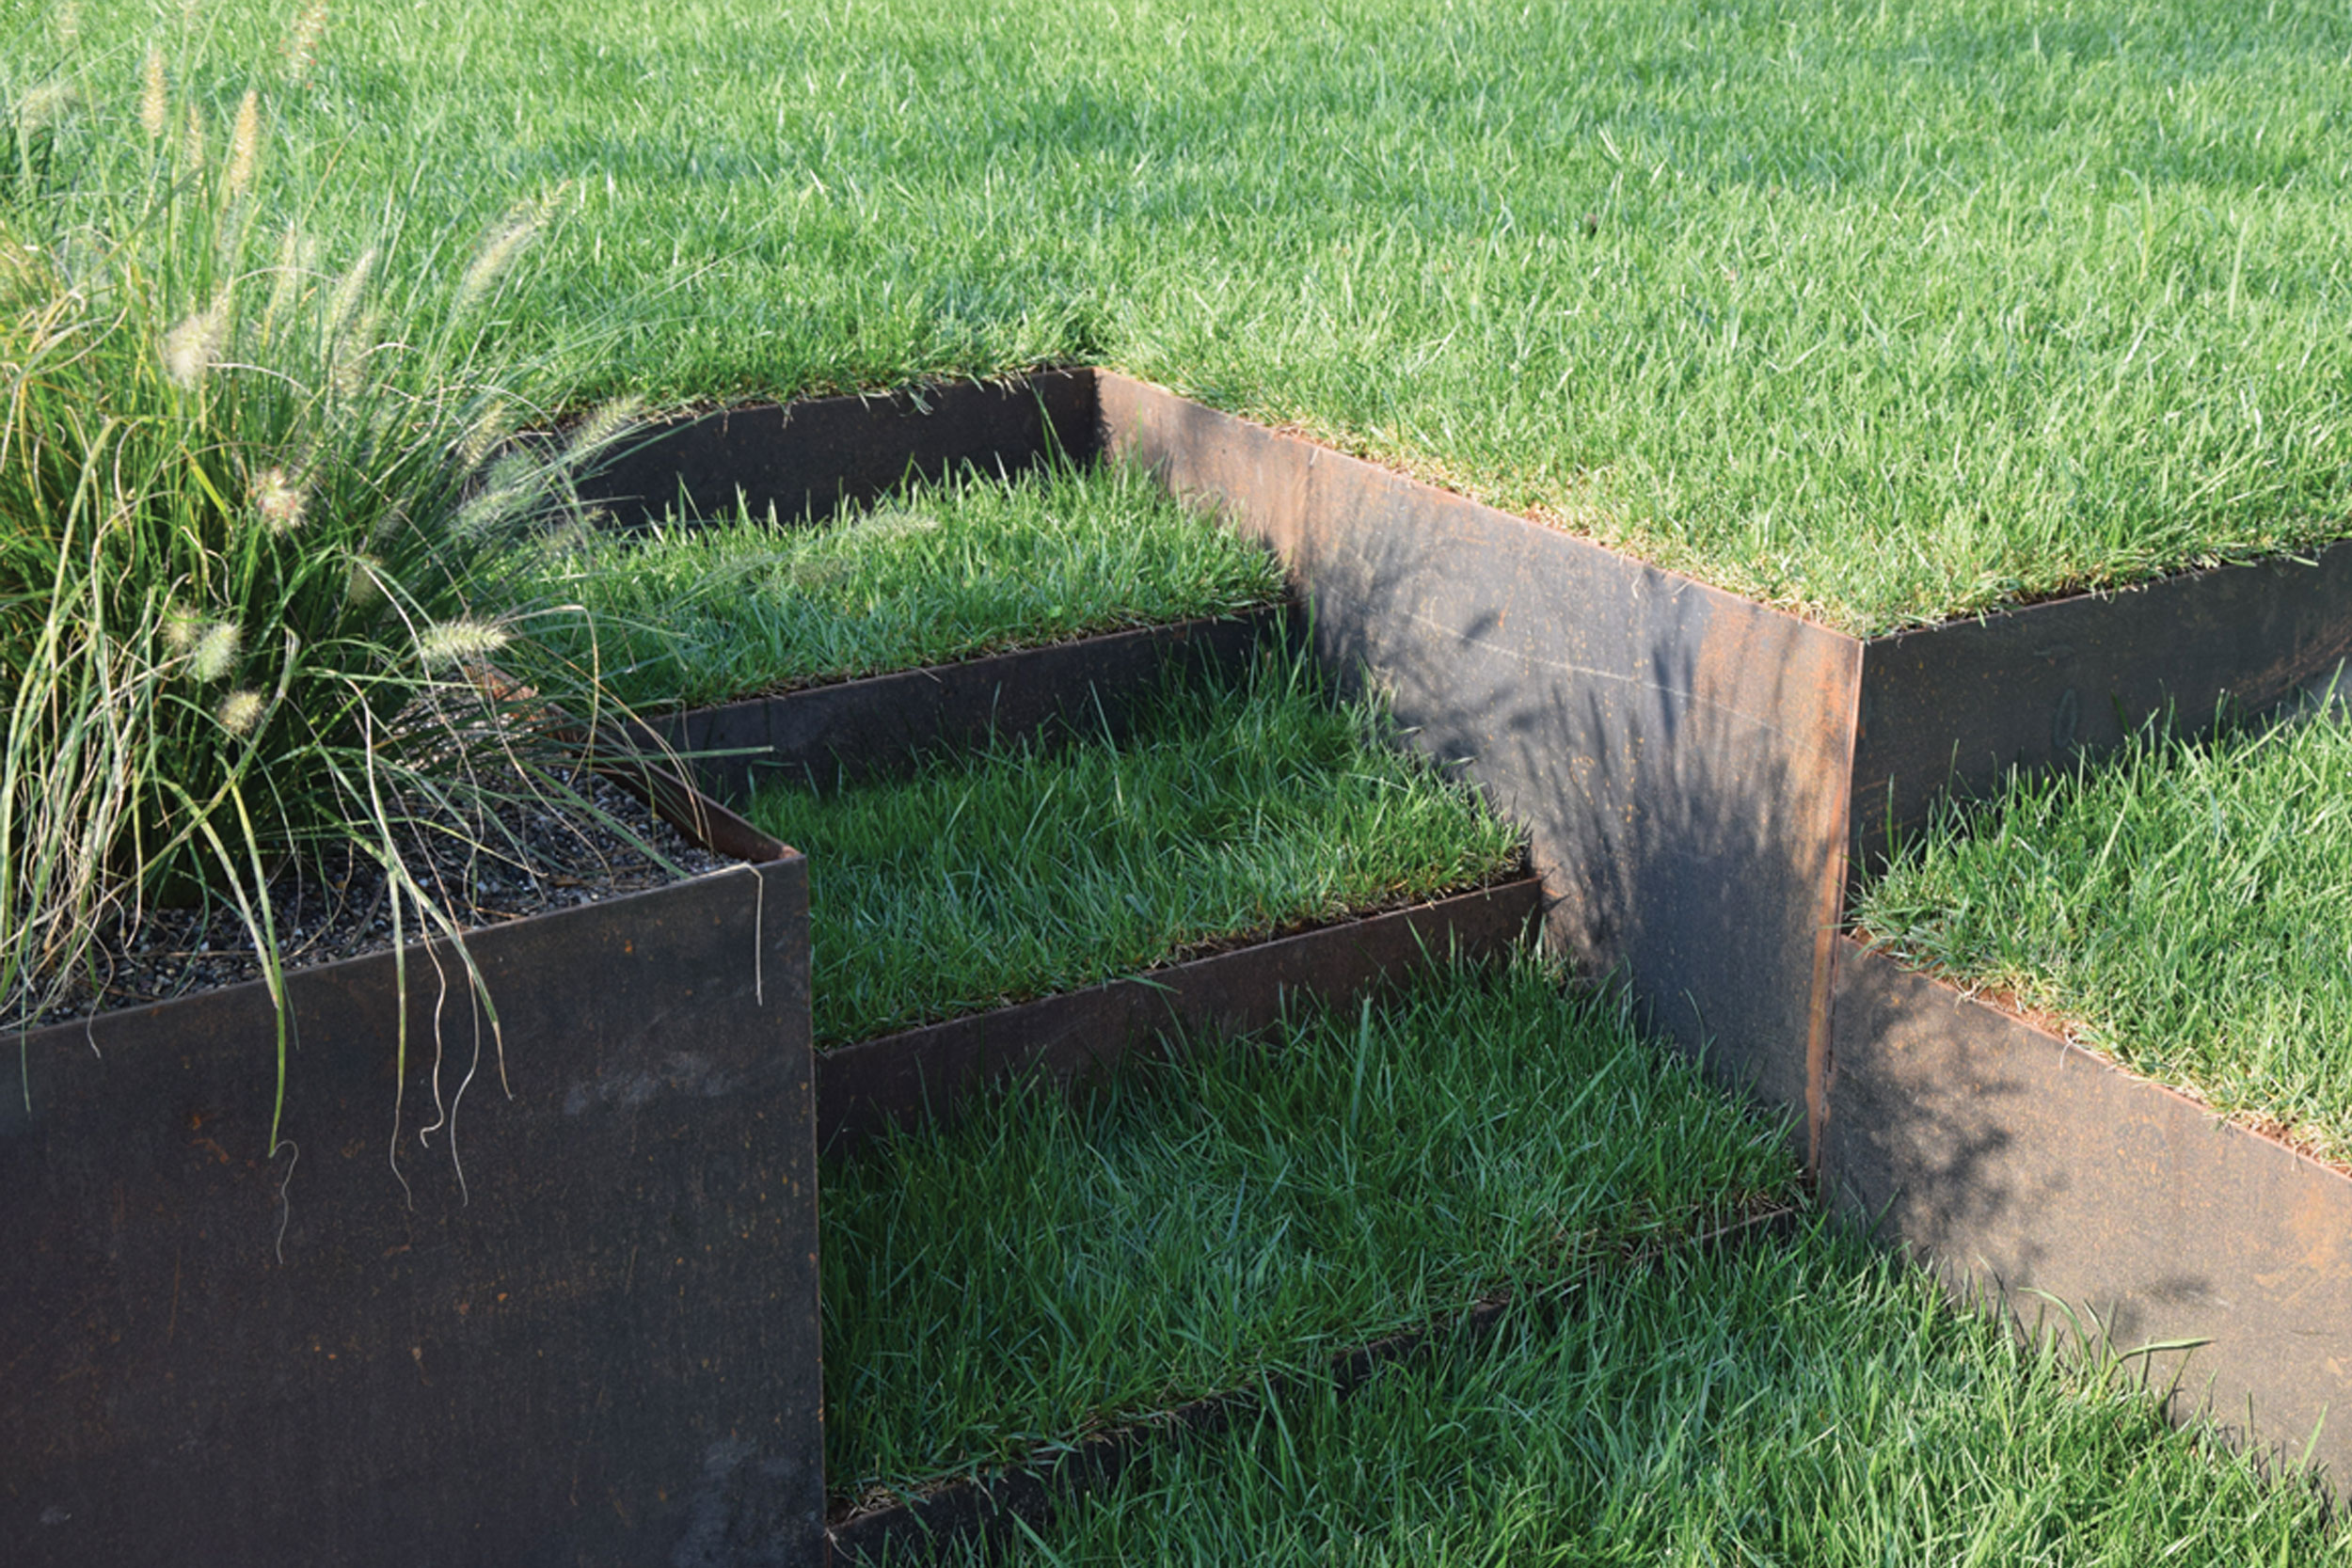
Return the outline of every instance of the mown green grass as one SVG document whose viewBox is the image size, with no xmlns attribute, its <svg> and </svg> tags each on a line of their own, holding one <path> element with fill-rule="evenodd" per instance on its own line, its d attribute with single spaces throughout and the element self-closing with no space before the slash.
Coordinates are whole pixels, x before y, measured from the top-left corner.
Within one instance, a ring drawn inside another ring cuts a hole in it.
<svg viewBox="0 0 2352 1568">
<path fill-rule="evenodd" d="M 1677 1256 L 1640 1274 L 1597 1273 L 1555 1321 L 1530 1313 L 1488 1338 L 1385 1368 L 1350 1399 L 1322 1388 L 1277 1399 L 1216 1438 L 1188 1440 L 1020 1538 L 999 1560 L 1033 1563 L 1462 1564 L 1587 1563 L 1944 1568 L 1953 1565 L 2333 1564 L 2352 1560 L 2352 1539 L 2329 1515 L 2326 1490 L 2300 1479 L 2265 1480 L 2256 1459 L 2230 1454 L 2201 1430 L 2169 1428 L 2126 1362 L 2089 1370 L 2014 1340 L 1998 1323 L 1954 1312 L 1931 1280 L 1860 1243 L 1822 1229 L 1788 1247 L 1751 1245 L 1726 1257 Z"/>
<path fill-rule="evenodd" d="M 822 793 L 802 784 L 771 784 L 753 800 L 750 816 L 809 856 L 816 1034 L 822 1047 L 1137 972 L 1195 947 L 1473 887 L 1513 867 L 1522 855 L 1519 832 L 1485 810 L 1471 792 L 1391 744 L 1376 705 L 1332 705 L 1302 655 L 1264 655 L 1243 675 L 1168 688 L 1121 739 L 1082 736 L 1064 746 L 1001 740 L 973 754 L 941 757 L 906 781 Z"/>
<path fill-rule="evenodd" d="M 966 1469 L 1283 1372 L 1318 1372 L 1339 1350 L 1468 1307 L 1483 1296 L 1624 1265 L 1622 1248 L 1685 1238 L 1702 1222 L 1795 1194 L 1796 1173 L 1779 1136 L 1705 1085 L 1696 1067 L 1637 1035 L 1609 998 L 1563 992 L 1557 973 L 1527 958 L 1502 968 L 1456 968 L 1380 1009 L 1304 1010 L 1262 1042 L 1127 1069 L 1082 1105 L 1048 1094 L 1020 1094 L 952 1132 L 906 1134 L 824 1169 L 823 1245 L 829 1477 L 837 1493 Z"/>
<path fill-rule="evenodd" d="M 968 470 L 948 482 L 915 486 L 869 511 L 820 527 L 746 518 L 632 534 L 576 535 L 562 550 L 536 558 L 515 587 L 525 598 L 582 605 L 589 620 L 554 623 L 539 639 L 577 663 L 597 667 L 611 690 L 641 711 L 689 706 L 1041 644 L 1120 628 L 1230 613 L 1276 601 L 1283 591 L 1280 568 L 1271 554 L 1201 515 L 1187 512 L 1144 476 L 1123 467 L 1086 468 L 1057 464 L 1009 482 Z"/>
<path fill-rule="evenodd" d="M 2150 730 L 2114 759 L 2087 769 L 2014 788 L 1994 801 L 1944 811 L 1930 834 L 1899 855 L 1856 899 L 1852 918 L 1898 955 L 1971 983 L 2010 990 L 2027 1005 L 2074 1022 L 2078 1037 L 2145 1075 L 2186 1088 L 2234 1118 L 2285 1127 L 2332 1160 L 2352 1161 L 2352 727 L 2339 715 L 2194 743 Z"/>
<path fill-rule="evenodd" d="M 568 353 L 573 402 L 632 389 L 661 403 L 866 386 L 1067 359 L 1107 361 L 1238 411 L 1290 422 L 1854 630 L 1885 629 L 2027 595 L 2303 545 L 2343 530 L 2352 482 L 2341 434 L 2352 401 L 2351 257 L 2340 241 L 2352 154 L 2343 85 L 2352 16 L 2316 4 L 2217 7 L 2195 0 L 1919 0 L 1644 6 L 1097 0 L 771 8 L 728 0 L 628 8 L 550 0 L 339 10 L 304 85 L 284 80 L 284 0 L 224 0 L 190 9 L 203 53 L 146 0 L 85 0 L 79 33 L 127 97 L 148 40 L 160 35 L 225 117 L 250 78 L 283 114 L 282 156 L 333 175 L 309 218 L 330 244 L 397 209 L 469 245 L 519 198 L 562 192 L 545 275 L 506 313 L 514 340 Z"/>
</svg>

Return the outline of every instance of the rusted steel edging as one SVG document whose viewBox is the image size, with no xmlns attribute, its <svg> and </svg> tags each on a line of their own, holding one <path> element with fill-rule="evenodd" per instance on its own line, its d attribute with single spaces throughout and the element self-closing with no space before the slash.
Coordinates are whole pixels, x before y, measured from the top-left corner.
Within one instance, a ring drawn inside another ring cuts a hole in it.
<svg viewBox="0 0 2352 1568">
<path fill-rule="evenodd" d="M 1260 1408 L 1264 1391 L 1256 1388 L 1200 1398 L 1110 1432 L 1092 1435 L 1035 1464 L 946 1484 L 911 1499 L 860 1513 L 830 1528 L 834 1568 L 856 1568 L 872 1563 L 905 1564 L 939 1560 L 955 1543 L 975 1537 L 1011 1542 L 1017 1518 L 1041 1527 L 1056 1507 L 1115 1483 L 1125 1471 L 1184 1435 L 1214 1435 L 1237 1417 Z M 1440 1322 L 1405 1329 L 1336 1354 L 1320 1375 L 1344 1397 L 1364 1384 L 1378 1369 L 1418 1354 L 1442 1336 L 1457 1334 L 1482 1339 L 1514 1311 L 1524 1311 L 1539 1301 L 1559 1301 L 1587 1275 L 1581 1272 L 1539 1292 L 1490 1296 Z M 1797 1212 L 1776 1206 L 1643 1253 L 1632 1264 L 1646 1267 L 1676 1252 L 1718 1253 L 1791 1232 Z M 1306 1376 L 1276 1380 L 1284 1394 L 1308 1386 Z"/>
<path fill-rule="evenodd" d="M 1676 575 L 1113 372 L 1097 372 L 1104 455 L 1147 467 L 1180 497 L 1215 505 L 1235 527 L 1272 545 L 1312 610 L 1315 648 L 1328 669 L 1378 685 L 1422 751 L 1461 767 L 1501 811 L 1529 827 L 1554 942 L 1596 972 L 1622 965 L 1650 1021 L 1772 1104 L 1820 1110 L 1818 1061 L 1827 1030 L 1827 941 L 1839 917 L 1859 642 Z"/>
<path fill-rule="evenodd" d="M 1086 384 L 1066 405 L 1099 421 L 1096 435 L 1062 437 L 1069 451 L 1136 461 L 1277 548 L 1316 617 L 1316 651 L 1343 676 L 1360 671 L 1388 690 L 1424 751 L 1462 766 L 1502 810 L 1526 823 L 1552 906 L 1552 942 L 1592 968 L 1622 964 L 1656 1023 L 1772 1104 L 1805 1107 L 1809 1152 L 1823 1164 L 1886 1117 L 1901 1127 L 1912 1077 L 1880 1053 L 1854 1053 L 1846 1013 L 1861 1004 L 1840 975 L 1838 929 L 1850 861 L 1917 828 L 1939 793 L 1987 788 L 2010 766 L 2035 768 L 2103 748 L 2166 705 L 2196 723 L 2224 699 L 2257 709 L 2338 665 L 2352 649 L 2352 545 L 2321 551 L 2312 562 L 2230 567 L 1868 641 L 1830 632 L 1111 372 L 1068 372 Z M 884 466 L 905 468 L 904 434 L 875 420 Z"/>
<path fill-rule="evenodd" d="M 847 1154 L 887 1129 L 954 1120 L 963 1098 L 1025 1074 L 1067 1085 L 1104 1070 L 1130 1051 L 1172 1035 L 1247 1034 L 1278 1022 L 1288 998 L 1302 995 L 1338 1004 L 1456 954 L 1469 958 L 1498 954 L 1519 941 L 1541 910 L 1536 879 L 1524 879 L 1359 920 L 1332 925 L 1158 969 L 1139 976 L 891 1035 L 826 1053 L 816 1061 L 818 1147 L 828 1154 Z"/>
<path fill-rule="evenodd" d="M 2209 728 L 2225 704 L 2241 714 L 2265 710 L 2352 660 L 2352 540 L 2303 561 L 2282 561 L 2187 573 L 2110 594 L 2083 595 L 1875 639 L 1865 646 L 1851 810 L 1858 863 L 1883 863 L 1888 849 L 1926 826 L 1935 801 L 1955 788 L 1971 797 L 1994 792 L 2013 767 L 2030 774 L 2112 749 L 2147 720 L 2169 711 L 2191 732 Z"/>
<path fill-rule="evenodd" d="M 2352 1180 L 2165 1088 L 1847 939 L 1839 939 L 1836 984 L 1835 1107 L 1823 1158 L 1824 1187 L 1836 1203 L 1928 1264 L 1963 1300 L 1993 1300 L 2024 1323 L 2058 1327 L 2069 1307 L 2117 1350 L 2191 1340 L 2198 1348 L 2146 1356 L 2147 1380 L 2160 1389 L 2178 1380 L 2175 1416 L 2209 1416 L 2238 1440 L 2328 1465 L 2340 1491 L 2352 1480 Z"/>
<path fill-rule="evenodd" d="M 297 1044 L 288 1075 L 282 1148 L 270 1157 L 275 1024 L 266 987 L 249 983 L 36 1032 L 23 1040 L 25 1084 L 0 1097 L 0 1247 L 12 1261 L 0 1304 L 0 1557 L 12 1563 L 143 1564 L 183 1558 L 193 1541 L 222 1561 L 711 1561 L 748 1543 L 786 1564 L 822 1561 L 822 1482 L 806 861 L 770 841 L 768 861 L 468 934 L 503 1028 L 502 1060 L 447 942 L 408 948 L 406 1069 L 399 1060 L 396 958 L 384 952 L 294 972 L 287 978 Z"/>
<path fill-rule="evenodd" d="M 827 517 L 849 506 L 867 503 L 916 478 L 934 482 L 967 465 L 991 472 L 1017 473 L 1058 455 L 1081 466 L 1094 459 L 1094 374 L 1089 370 L 1062 370 L 989 383 L 953 382 L 884 392 L 729 409 L 663 421 L 626 447 L 580 485 L 582 500 L 610 512 L 625 527 L 655 522 L 682 509 L 687 520 L 736 515 L 739 510 L 787 523 Z"/>
<path fill-rule="evenodd" d="M 1169 672 L 1183 664 L 1232 672 L 1245 666 L 1257 649 L 1290 636 L 1287 606 L 1277 604 L 1239 614 L 1114 632 L 1026 649 L 692 710 L 646 721 L 662 746 L 683 754 L 703 788 L 721 800 L 742 801 L 769 776 L 825 786 L 905 773 L 928 752 L 979 744 L 989 737 L 1037 735 L 1062 721 L 1089 732 L 1123 733 L 1138 703 L 1158 693 Z"/>
</svg>

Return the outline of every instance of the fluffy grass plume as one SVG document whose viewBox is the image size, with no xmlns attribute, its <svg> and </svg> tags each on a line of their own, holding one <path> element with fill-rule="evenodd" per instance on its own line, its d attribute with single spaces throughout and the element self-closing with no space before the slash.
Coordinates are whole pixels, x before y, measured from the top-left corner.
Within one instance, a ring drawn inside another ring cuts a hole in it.
<svg viewBox="0 0 2352 1568">
<path fill-rule="evenodd" d="M 482 568 L 564 509 L 566 465 L 587 452 L 508 458 L 492 477 L 467 465 L 482 429 L 532 397 L 490 354 L 477 318 L 527 236 L 500 228 L 454 290 L 380 288 L 374 260 L 410 242 L 393 223 L 339 272 L 318 270 L 300 227 L 313 190 L 273 182 L 271 84 L 242 93 L 219 157 L 204 103 L 174 97 L 170 56 L 160 46 L 119 83 L 113 56 L 0 90 L 13 139 L 0 188 L 0 1021 L 25 1024 L 81 984 L 95 932 L 159 899 L 207 899 L 231 908 L 265 958 L 277 947 L 268 881 L 288 858 L 354 840 L 385 863 L 395 928 L 453 927 L 443 903 L 407 874 L 395 830 L 404 812 L 456 810 L 475 821 L 507 791 L 580 803 L 546 717 L 557 700 L 592 707 L 597 695 L 516 642 L 528 616 L 475 609 Z M 535 692 L 525 708 L 476 678 L 492 653 L 517 657 Z"/>
</svg>

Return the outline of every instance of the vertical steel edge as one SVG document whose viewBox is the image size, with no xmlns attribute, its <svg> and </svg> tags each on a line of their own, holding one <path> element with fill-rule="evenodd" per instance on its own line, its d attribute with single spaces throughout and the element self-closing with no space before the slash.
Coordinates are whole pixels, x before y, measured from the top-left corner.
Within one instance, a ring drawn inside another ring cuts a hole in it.
<svg viewBox="0 0 2352 1568">
<path fill-rule="evenodd" d="M 2153 1353 L 2128 1369 L 2160 1389 L 2173 1388 L 2175 1416 L 2208 1415 L 2236 1438 L 2289 1459 L 2327 1465 L 2341 1488 L 2352 1472 L 2352 1180 L 2066 1041 L 1841 938 L 1836 978 L 1837 1105 L 1824 1151 L 1823 1184 L 1836 1204 L 1932 1269 L 1963 1300 L 1994 1302 L 2027 1327 L 2091 1331 L 2115 1351 L 2188 1342 L 2196 1348 Z"/>
<path fill-rule="evenodd" d="M 1838 919 L 1859 642 L 1299 439 L 1252 425 L 1120 374 L 1097 372 L 1104 455 L 1149 467 L 1177 495 L 1214 506 L 1279 552 L 1312 613 L 1315 649 L 1328 666 L 1383 690 L 1422 751 L 1463 768 L 1504 813 L 1529 827 L 1556 942 L 1595 971 L 1620 967 L 1655 1023 L 1708 1058 L 1720 1073 L 1801 1117 L 1817 1101 L 1829 933 Z"/>
</svg>

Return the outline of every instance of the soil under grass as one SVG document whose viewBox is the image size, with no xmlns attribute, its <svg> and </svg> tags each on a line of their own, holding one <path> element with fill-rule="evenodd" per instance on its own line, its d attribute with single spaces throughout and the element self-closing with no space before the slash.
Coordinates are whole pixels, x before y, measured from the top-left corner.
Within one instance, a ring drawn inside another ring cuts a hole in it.
<svg viewBox="0 0 2352 1568">
<path fill-rule="evenodd" d="M 1332 705 L 1311 664 L 1286 650 L 1261 656 L 1244 674 L 1166 688 L 1123 738 L 999 741 L 975 754 L 938 759 L 911 780 L 833 792 L 785 783 L 765 787 L 749 806 L 751 820 L 808 854 L 812 908 L 815 1029 L 820 1049 L 1137 972 L 1207 946 L 1424 899 L 1492 881 L 1521 863 L 1521 835 L 1484 808 L 1473 794 L 1391 743 L 1376 705 Z"/>
<path fill-rule="evenodd" d="M 970 1469 L 1279 1373 L 1318 1371 L 1336 1351 L 1468 1307 L 1482 1297 L 1622 1265 L 1628 1247 L 1679 1241 L 1711 1220 L 1793 1196 L 1798 1176 L 1776 1132 L 1706 1086 L 1697 1068 L 1637 1035 L 1609 998 L 1564 992 L 1558 974 L 1525 958 L 1505 966 L 1454 968 L 1389 1007 L 1302 1012 L 1257 1044 L 1206 1046 L 1186 1061 L 1131 1064 L 1085 1102 L 1021 1092 L 949 1132 L 903 1133 L 824 1170 L 823 1243 L 828 1465 L 836 1494 Z"/>
<path fill-rule="evenodd" d="M 1760 598 L 1803 605 L 1849 630 L 1881 630 L 2058 590 L 2296 546 L 2342 532 L 2352 491 L 2342 435 L 2352 408 L 2352 267 L 2341 236 L 2352 169 L 2341 80 L 2352 23 L 2339 7 L 2216 6 L 2208 0 L 1906 0 L 1906 4 L 1577 5 L 1049 0 L 777 8 L 742 0 L 641 8 L 554 0 L 338 8 L 302 80 L 289 80 L 285 0 L 223 0 L 159 14 L 150 0 L 79 0 L 87 103 L 114 108 L 86 141 L 138 158 L 137 65 L 152 40 L 213 111 L 214 146 L 248 85 L 271 114 L 265 162 L 321 172 L 303 217 L 330 273 L 355 261 L 390 205 L 460 254 L 518 201 L 558 192 L 556 227 L 501 330 L 525 352 L 562 344 L 569 402 L 634 390 L 662 404 L 864 388 L 1064 361 L 1105 362 L 1273 422 L 1291 422 Z M 30 83 L 56 51 L 40 17 L 22 18 L 5 74 Z"/>
<path fill-rule="evenodd" d="M 2083 771 L 2014 788 L 1993 802 L 1945 811 L 1932 830 L 1862 890 L 1851 917 L 1872 939 L 1903 958 L 2067 1021 L 2074 1037 L 2142 1074 L 2187 1089 L 2234 1119 L 2279 1129 L 2336 1163 L 2352 1162 L 2352 724 L 2338 712 L 2199 744 L 2147 732 L 2113 760 Z"/>
<path fill-rule="evenodd" d="M 1931 1280 L 1866 1244 L 1824 1227 L 1788 1245 L 1750 1245 L 1723 1256 L 1671 1255 L 1648 1270 L 1595 1273 L 1558 1311 L 1517 1315 L 1493 1334 L 1385 1368 L 1346 1399 L 1327 1386 L 1276 1399 L 1216 1436 L 1184 1439 L 1016 1541 L 997 1560 L 1045 1563 L 1461 1564 L 1545 1563 L 1806 1564 L 1810 1568 L 2004 1564 L 2327 1564 L 2352 1561 L 2352 1535 L 2330 1518 L 2327 1490 L 2303 1477 L 2270 1477 L 2198 1429 L 2169 1427 L 2128 1364 L 2090 1369 L 2020 1344 L 1999 1323 L 1956 1312 Z M 947 1560 L 977 1560 L 968 1544 Z"/>
<path fill-rule="evenodd" d="M 820 527 L 739 518 L 577 540 L 523 574 L 513 589 L 520 598 L 581 604 L 592 613 L 594 647 L 579 621 L 554 621 L 541 639 L 581 664 L 594 660 L 614 693 L 642 712 L 697 705 L 1058 641 L 1105 631 L 1236 612 L 1276 601 L 1283 591 L 1279 566 L 1268 552 L 1176 502 L 1144 476 L 1123 468 L 1055 465 L 1009 482 L 968 470 L 945 483 L 920 484 L 874 510 Z"/>
</svg>

